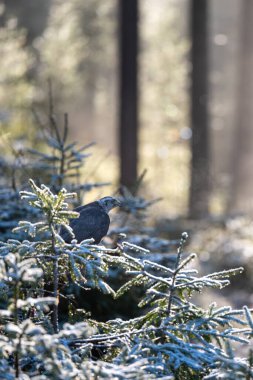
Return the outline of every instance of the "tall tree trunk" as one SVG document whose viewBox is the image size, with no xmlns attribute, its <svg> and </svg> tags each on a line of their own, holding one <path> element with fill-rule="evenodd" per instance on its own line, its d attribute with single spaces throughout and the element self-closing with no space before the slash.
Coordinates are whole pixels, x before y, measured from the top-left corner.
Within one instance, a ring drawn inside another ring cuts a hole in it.
<svg viewBox="0 0 253 380">
<path fill-rule="evenodd" d="M 253 4 L 252 0 L 244 0 L 241 4 L 242 8 L 241 21 L 241 35 L 238 66 L 239 70 L 238 80 L 237 117 L 237 121 L 232 163 L 233 168 L 233 176 L 230 201 L 228 205 L 228 213 L 249 213 L 253 215 L 253 130 L 253 39 Z"/>
<path fill-rule="evenodd" d="M 119 32 L 120 36 L 119 41 L 119 84 L 120 88 L 119 93 L 119 135 L 120 157 L 120 183 L 130 188 L 136 183 L 137 177 L 138 153 L 138 83 L 137 85 L 138 72 L 138 0 L 119 0 Z"/>
<path fill-rule="evenodd" d="M 189 204 L 189 216 L 192 218 L 199 218 L 207 216 L 209 212 L 209 187 L 210 183 L 209 152 L 209 132 L 208 97 L 208 0 L 191 0 L 191 35 L 192 39 L 191 60 L 192 64 L 191 85 L 191 122 L 192 134 L 191 147 L 192 151 L 191 172 L 191 178 Z"/>
</svg>

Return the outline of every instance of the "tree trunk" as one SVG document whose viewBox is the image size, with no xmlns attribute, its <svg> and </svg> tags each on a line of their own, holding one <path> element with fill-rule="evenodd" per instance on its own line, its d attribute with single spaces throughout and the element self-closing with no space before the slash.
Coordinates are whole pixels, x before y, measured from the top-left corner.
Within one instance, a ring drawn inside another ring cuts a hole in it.
<svg viewBox="0 0 253 380">
<path fill-rule="evenodd" d="M 191 35 L 192 39 L 191 60 L 192 64 L 191 85 L 191 123 L 192 133 L 191 148 L 192 152 L 191 169 L 191 177 L 189 207 L 189 216 L 196 219 L 207 216 L 209 212 L 210 171 L 209 164 L 209 126 L 208 103 L 208 0 L 191 0 Z"/>
<path fill-rule="evenodd" d="M 119 136 L 120 158 L 120 183 L 125 186 L 132 188 L 136 182 L 137 178 L 138 152 L 138 86 L 137 82 L 138 72 L 138 64 L 137 60 L 138 56 L 138 0 L 119 0 L 119 69 L 119 118 Z"/>
<path fill-rule="evenodd" d="M 241 26 L 241 37 L 239 53 L 239 60 L 238 64 L 239 72 L 238 80 L 237 119 L 236 132 L 235 137 L 232 163 L 233 169 L 233 176 L 230 201 L 228 205 L 228 212 L 233 214 L 242 213 L 253 215 L 253 174 L 252 170 L 253 166 L 253 70 L 253 44 L 252 40 L 253 32 L 253 4 L 252 0 L 244 0 L 242 3 Z"/>
</svg>

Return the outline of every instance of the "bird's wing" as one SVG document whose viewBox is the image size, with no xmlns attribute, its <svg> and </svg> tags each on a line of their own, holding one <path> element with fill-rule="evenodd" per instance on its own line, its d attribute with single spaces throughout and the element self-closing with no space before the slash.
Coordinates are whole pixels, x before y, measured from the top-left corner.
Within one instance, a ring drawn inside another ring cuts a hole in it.
<svg viewBox="0 0 253 380">
<path fill-rule="evenodd" d="M 72 228 L 76 238 L 78 242 L 80 242 L 85 239 L 94 238 L 95 243 L 99 243 L 106 234 L 109 228 L 110 220 L 108 215 L 100 206 L 97 202 L 93 202 L 93 203 L 85 206 L 76 211 L 80 212 L 79 218 L 73 219 L 71 220 L 70 225 Z"/>
<path fill-rule="evenodd" d="M 60 236 L 63 238 L 66 243 L 70 243 L 73 238 L 69 232 L 65 227 L 61 226 L 60 232 Z M 91 202 L 93 203 L 89 203 L 89 204 L 76 207 L 73 211 L 76 211 L 80 213 L 85 210 L 95 206 L 97 202 Z M 78 222 L 79 218 L 73 218 L 75 219 L 70 219 L 69 223 L 71 228 L 76 231 L 72 231 L 76 234 L 78 229 L 78 224 L 80 221 Z M 78 238 L 77 240 L 79 241 Z"/>
</svg>

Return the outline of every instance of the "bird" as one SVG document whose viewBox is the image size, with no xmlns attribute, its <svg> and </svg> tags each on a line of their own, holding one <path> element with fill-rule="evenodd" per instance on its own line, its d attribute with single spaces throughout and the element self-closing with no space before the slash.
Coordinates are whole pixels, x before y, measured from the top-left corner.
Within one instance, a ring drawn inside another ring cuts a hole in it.
<svg viewBox="0 0 253 380">
<path fill-rule="evenodd" d="M 120 201 L 115 198 L 110 196 L 106 196 L 98 200 L 85 205 L 77 207 L 73 210 L 80 213 L 79 218 L 70 219 L 70 225 L 77 241 L 79 243 L 87 239 L 93 238 L 95 244 L 99 244 L 102 239 L 107 233 L 109 228 L 110 222 L 110 218 L 108 214 L 113 208 L 121 206 Z M 66 243 L 70 243 L 73 239 L 73 237 L 67 229 L 62 226 L 60 231 L 60 235 Z"/>
</svg>

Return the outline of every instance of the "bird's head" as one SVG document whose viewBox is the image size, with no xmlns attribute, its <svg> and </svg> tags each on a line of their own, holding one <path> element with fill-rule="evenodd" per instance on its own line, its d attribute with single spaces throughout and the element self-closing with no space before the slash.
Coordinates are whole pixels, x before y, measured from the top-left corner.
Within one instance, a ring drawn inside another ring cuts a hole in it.
<svg viewBox="0 0 253 380">
<path fill-rule="evenodd" d="M 107 196 L 102 198 L 98 201 L 98 202 L 107 213 L 112 209 L 116 207 L 122 206 L 121 205 L 120 201 L 113 197 Z"/>
</svg>

